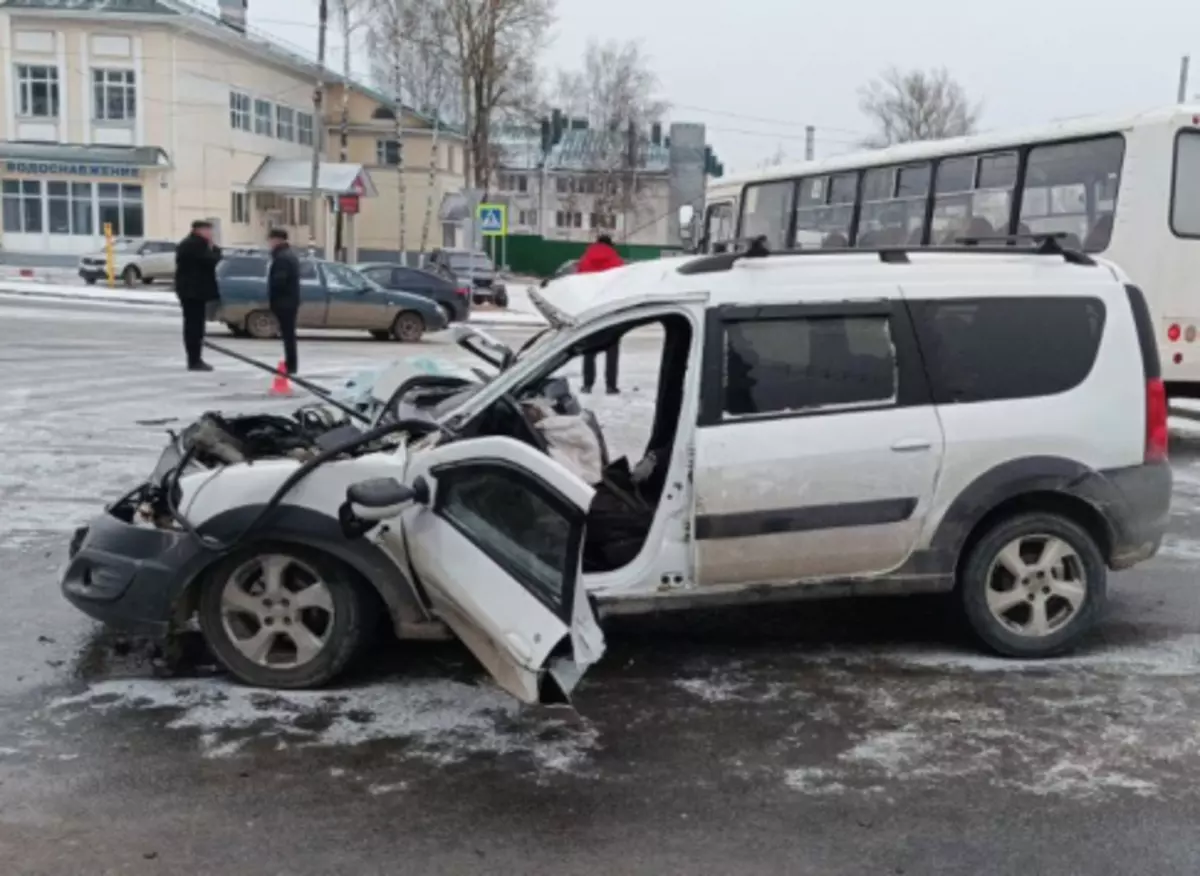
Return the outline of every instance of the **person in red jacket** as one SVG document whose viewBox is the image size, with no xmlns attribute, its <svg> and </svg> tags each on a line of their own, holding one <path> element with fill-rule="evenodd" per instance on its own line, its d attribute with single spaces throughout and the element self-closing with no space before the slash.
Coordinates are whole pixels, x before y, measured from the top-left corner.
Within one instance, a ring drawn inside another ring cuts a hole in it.
<svg viewBox="0 0 1200 876">
<path fill-rule="evenodd" d="M 608 235 L 602 234 L 585 251 L 576 268 L 577 273 L 594 273 L 608 270 L 622 266 L 624 262 L 616 250 L 612 240 Z M 619 339 L 605 350 L 605 376 L 607 392 L 611 395 L 618 393 Z M 592 390 L 596 375 L 596 351 L 584 355 L 582 392 L 589 394 Z"/>
</svg>

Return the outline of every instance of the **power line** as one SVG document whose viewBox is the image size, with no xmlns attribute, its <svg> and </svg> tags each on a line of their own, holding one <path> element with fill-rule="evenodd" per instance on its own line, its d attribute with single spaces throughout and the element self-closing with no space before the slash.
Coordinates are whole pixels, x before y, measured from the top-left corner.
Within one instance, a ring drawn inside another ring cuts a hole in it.
<svg viewBox="0 0 1200 876">
<path fill-rule="evenodd" d="M 789 127 L 815 127 L 819 130 L 850 135 L 856 137 L 863 137 L 870 136 L 867 132 L 821 125 L 813 125 L 807 122 L 801 122 L 749 115 L 693 105 L 672 103 L 671 107 L 718 116 L 768 124 L 774 124 Z"/>
</svg>

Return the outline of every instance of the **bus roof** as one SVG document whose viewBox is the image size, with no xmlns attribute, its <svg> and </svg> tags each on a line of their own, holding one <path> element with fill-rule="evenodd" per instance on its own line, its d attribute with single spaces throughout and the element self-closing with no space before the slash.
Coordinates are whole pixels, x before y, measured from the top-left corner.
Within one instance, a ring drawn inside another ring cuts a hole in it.
<svg viewBox="0 0 1200 876">
<path fill-rule="evenodd" d="M 814 161 L 795 163 L 723 178 L 708 187 L 709 196 L 735 193 L 748 183 L 797 178 L 839 171 L 907 163 L 949 155 L 968 154 L 1040 142 L 1071 139 L 1128 130 L 1136 126 L 1169 122 L 1179 117 L 1200 118 L 1200 104 L 1187 104 L 1158 108 L 1131 115 L 1077 117 L 1034 128 L 1000 132 L 989 132 L 938 140 L 910 142 L 879 149 L 856 152 Z"/>
</svg>

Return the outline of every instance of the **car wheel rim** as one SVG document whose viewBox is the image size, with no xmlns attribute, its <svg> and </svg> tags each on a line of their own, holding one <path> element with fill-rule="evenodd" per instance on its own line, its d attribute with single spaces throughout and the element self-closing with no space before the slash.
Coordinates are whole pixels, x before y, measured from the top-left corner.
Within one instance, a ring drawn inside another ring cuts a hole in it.
<svg viewBox="0 0 1200 876">
<path fill-rule="evenodd" d="M 399 338 L 406 341 L 415 340 L 421 336 L 423 326 L 415 317 L 409 316 L 403 316 L 398 319 L 396 333 Z"/>
<path fill-rule="evenodd" d="M 274 322 L 272 317 L 266 314 L 260 313 L 251 315 L 248 327 L 248 331 L 252 334 L 259 337 L 271 337 L 274 333 Z"/>
<path fill-rule="evenodd" d="M 250 559 L 237 568 L 224 584 L 221 595 L 221 613 L 223 628 L 234 648 L 244 657 L 259 666 L 274 669 L 291 669 L 309 664 L 322 653 L 332 634 L 335 613 L 330 586 L 310 566 L 290 556 L 278 554 L 267 554 Z"/>
<path fill-rule="evenodd" d="M 1034 638 L 1046 637 L 1059 631 L 1078 615 L 1086 599 L 1087 583 L 1083 562 L 1074 548 L 1061 538 L 1044 534 L 1023 536 L 1008 543 L 996 556 L 988 572 L 986 596 L 988 608 L 994 619 L 1009 631 L 1022 636 Z"/>
</svg>

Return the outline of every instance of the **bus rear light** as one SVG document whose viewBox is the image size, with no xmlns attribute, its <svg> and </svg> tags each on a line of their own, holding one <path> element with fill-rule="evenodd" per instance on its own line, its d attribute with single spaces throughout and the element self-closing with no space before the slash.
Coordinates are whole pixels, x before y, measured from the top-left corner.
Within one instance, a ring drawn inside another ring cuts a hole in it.
<svg viewBox="0 0 1200 876">
<path fill-rule="evenodd" d="M 1168 340 L 1172 342 L 1177 342 L 1180 338 L 1181 332 L 1181 328 L 1179 324 L 1173 324 L 1168 327 L 1167 334 Z"/>
<path fill-rule="evenodd" d="M 1177 365 L 1182 363 L 1183 357 L 1181 353 L 1175 353 L 1172 358 L 1173 363 Z"/>
<path fill-rule="evenodd" d="M 1194 342 L 1197 334 L 1196 328 L 1194 325 L 1190 325 L 1185 329 L 1184 338 L 1187 343 L 1191 343 Z"/>
</svg>

